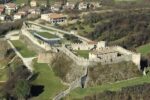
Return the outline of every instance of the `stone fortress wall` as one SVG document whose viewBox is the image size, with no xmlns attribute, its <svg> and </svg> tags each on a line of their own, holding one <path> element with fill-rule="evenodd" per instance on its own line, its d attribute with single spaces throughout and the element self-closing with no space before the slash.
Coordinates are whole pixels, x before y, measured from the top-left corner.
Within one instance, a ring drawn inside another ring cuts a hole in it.
<svg viewBox="0 0 150 100">
<path fill-rule="evenodd" d="M 33 36 L 28 30 L 28 27 L 25 25 L 23 25 L 23 28 L 21 30 L 22 34 L 26 36 L 36 44 L 38 45 L 47 51 L 52 50 L 56 51 L 59 50 L 64 53 L 69 57 L 74 60 L 77 64 L 85 66 L 97 63 L 106 64 L 117 63 L 123 61 L 132 61 L 134 63 L 140 68 L 140 65 L 141 55 L 137 53 L 132 52 L 123 48 L 119 46 L 108 47 L 105 45 L 105 41 L 101 41 L 97 43 L 87 43 L 75 44 L 71 44 L 71 49 L 76 50 L 90 50 L 95 48 L 96 45 L 96 50 L 106 49 L 106 48 L 111 50 L 112 49 L 119 52 L 123 54 L 122 56 L 114 57 L 114 59 L 109 59 L 108 57 L 112 55 L 110 54 L 109 54 L 106 56 L 103 57 L 106 59 L 88 59 L 81 57 L 77 56 L 70 51 L 70 49 L 69 49 L 64 45 L 61 46 L 63 47 L 52 47 L 48 44 L 42 41 L 41 41 Z M 49 57 L 43 53 L 43 54 L 39 54 L 43 56 L 39 56 L 40 59 L 41 57 L 41 61 L 45 61 L 44 59 L 51 59 Z M 44 58 L 44 54 L 45 56 L 45 58 Z M 37 28 L 39 28 L 38 26 Z"/>
<path fill-rule="evenodd" d="M 140 68 L 140 64 L 141 56 L 139 53 L 135 53 L 125 49 L 119 46 L 114 46 L 110 47 L 106 46 L 106 45 L 105 41 L 100 41 L 100 42 L 92 44 L 84 44 L 86 43 L 78 44 L 71 44 L 71 48 L 70 49 L 75 50 L 90 50 L 94 48 L 95 47 L 96 47 L 95 49 L 99 51 L 101 51 L 101 49 L 107 50 L 107 49 L 111 51 L 112 50 L 113 50 L 122 54 L 121 56 L 117 56 L 113 57 L 115 55 L 111 53 L 106 54 L 103 56 L 101 56 L 105 59 L 99 59 L 93 58 L 95 59 L 89 59 L 91 58 L 88 59 L 81 57 L 76 56 L 76 55 L 71 52 L 69 51 L 71 50 L 63 50 L 67 52 L 68 52 L 69 55 L 67 55 L 75 59 L 76 62 L 77 60 L 77 62 L 82 64 L 84 62 L 88 64 L 92 62 L 98 62 L 96 63 L 101 62 L 103 64 L 120 63 L 118 62 L 125 61 L 132 61 L 134 63 Z M 67 48 L 64 46 L 65 49 L 67 49 L 69 48 Z M 91 55 L 89 52 L 89 56 Z"/>
<path fill-rule="evenodd" d="M 95 48 L 93 47 L 97 47 L 97 49 L 99 49 L 103 47 L 105 47 L 106 43 L 105 45 L 105 41 L 101 41 L 97 43 L 96 42 L 94 43 L 73 43 L 71 44 L 71 48 L 74 50 L 90 50 Z"/>
<path fill-rule="evenodd" d="M 21 34 L 29 38 L 32 42 L 36 44 L 40 47 L 46 50 L 46 51 L 51 50 L 51 48 L 48 43 L 42 41 L 34 37 L 28 30 L 28 28 L 25 24 L 25 22 L 21 30 Z"/>
<path fill-rule="evenodd" d="M 78 64 L 86 66 L 88 65 L 92 65 L 97 63 L 101 63 L 103 65 L 107 64 L 118 63 L 124 61 L 133 61 L 136 65 L 138 65 L 140 61 L 139 62 L 140 56 L 141 55 L 137 56 L 139 55 L 136 56 L 137 58 L 135 59 L 139 59 L 135 62 L 134 62 L 133 57 L 133 55 L 132 54 L 120 56 L 121 57 L 117 57 L 111 60 L 106 58 L 105 60 L 95 59 L 88 59 L 81 57 L 77 56 L 71 52 L 68 48 L 64 47 L 63 47 L 61 51 L 63 52 L 71 58 Z M 134 57 L 135 55 L 136 55 L 135 53 Z"/>
</svg>

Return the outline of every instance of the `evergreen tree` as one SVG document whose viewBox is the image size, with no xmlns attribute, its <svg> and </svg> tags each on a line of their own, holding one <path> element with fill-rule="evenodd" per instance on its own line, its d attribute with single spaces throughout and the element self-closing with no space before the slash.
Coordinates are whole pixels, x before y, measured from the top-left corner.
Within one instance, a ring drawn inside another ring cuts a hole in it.
<svg viewBox="0 0 150 100">
<path fill-rule="evenodd" d="M 31 0 L 27 0 L 27 5 L 30 6 L 30 4 Z"/>
<path fill-rule="evenodd" d="M 46 3 L 47 7 L 50 7 L 50 2 L 51 1 L 47 0 L 47 5 Z"/>
</svg>

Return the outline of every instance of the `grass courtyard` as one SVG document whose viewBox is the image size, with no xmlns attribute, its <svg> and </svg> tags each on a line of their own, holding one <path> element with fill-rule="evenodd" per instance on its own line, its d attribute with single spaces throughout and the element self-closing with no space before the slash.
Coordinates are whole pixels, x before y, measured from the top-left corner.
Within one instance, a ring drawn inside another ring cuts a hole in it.
<svg viewBox="0 0 150 100">
<path fill-rule="evenodd" d="M 43 85 L 44 87 L 44 92 L 43 92 L 38 96 L 33 98 L 32 100 L 52 100 L 53 97 L 57 94 L 63 90 L 67 88 L 67 87 L 62 84 L 61 83 L 60 79 L 57 77 L 55 75 L 51 68 L 47 65 L 49 64 L 39 63 L 38 64 L 35 60 L 34 67 L 35 72 L 39 72 L 39 74 L 36 79 L 32 82 L 32 84 L 37 85 Z"/>
<path fill-rule="evenodd" d="M 79 100 L 85 96 L 90 95 L 97 93 L 103 92 L 107 90 L 113 91 L 117 91 L 124 87 L 137 85 L 146 83 L 150 83 L 150 76 L 142 76 L 144 77 L 139 77 L 134 79 L 122 81 L 115 83 L 109 84 L 105 84 L 98 86 L 91 87 L 82 89 L 83 88 L 78 88 L 73 91 L 67 96 L 67 100 L 70 100 L 75 99 Z"/>
<path fill-rule="evenodd" d="M 58 38 L 58 36 L 51 34 L 47 32 L 36 32 L 36 33 L 45 38 L 51 39 L 52 38 Z"/>
<path fill-rule="evenodd" d="M 21 54 L 23 57 L 32 57 L 36 55 L 37 54 L 33 51 L 28 49 L 26 44 L 25 44 L 19 40 L 13 40 L 15 41 L 11 41 L 16 48 Z"/>
<path fill-rule="evenodd" d="M 89 52 L 91 51 L 87 50 L 77 50 L 76 49 L 75 54 L 81 57 L 87 58 L 88 60 L 89 56 Z"/>
<path fill-rule="evenodd" d="M 143 54 L 144 55 L 148 54 L 149 52 L 150 54 L 150 43 L 143 45 L 137 48 L 137 50 L 138 52 Z"/>
<path fill-rule="evenodd" d="M 6 81 L 8 78 L 7 74 L 8 76 L 8 69 L 6 68 L 2 69 L 0 69 L 0 81 Z"/>
</svg>

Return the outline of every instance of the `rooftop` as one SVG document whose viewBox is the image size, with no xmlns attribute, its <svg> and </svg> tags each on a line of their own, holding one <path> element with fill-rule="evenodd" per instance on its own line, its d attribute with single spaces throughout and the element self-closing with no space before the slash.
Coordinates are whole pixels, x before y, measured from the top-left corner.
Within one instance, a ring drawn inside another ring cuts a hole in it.
<svg viewBox="0 0 150 100">
<path fill-rule="evenodd" d="M 63 17 L 67 17 L 65 15 L 56 13 L 49 13 L 49 17 L 53 19 L 62 18 Z"/>
<path fill-rule="evenodd" d="M 17 5 L 14 3 L 8 3 L 5 5 L 11 8 L 15 8 Z"/>
</svg>

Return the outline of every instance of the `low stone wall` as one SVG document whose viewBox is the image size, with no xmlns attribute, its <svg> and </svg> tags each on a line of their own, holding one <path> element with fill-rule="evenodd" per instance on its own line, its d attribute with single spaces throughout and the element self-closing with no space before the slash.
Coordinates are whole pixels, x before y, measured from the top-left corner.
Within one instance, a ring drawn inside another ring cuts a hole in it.
<svg viewBox="0 0 150 100">
<path fill-rule="evenodd" d="M 82 57 L 79 57 L 74 54 L 69 50 L 65 47 L 61 48 L 62 53 L 63 52 L 71 58 L 78 64 L 83 65 L 85 66 L 90 65 L 97 63 L 100 63 L 104 65 L 105 64 L 109 64 L 118 63 L 124 61 L 131 61 L 137 65 L 139 67 L 138 63 L 139 65 L 140 63 L 140 55 L 135 53 L 129 52 L 128 53 L 128 49 L 125 54 L 125 55 L 120 56 L 113 59 L 107 59 L 103 60 L 99 59 L 86 59 Z M 119 46 L 119 50 L 121 48 L 121 50 L 125 50 L 124 49 L 120 47 Z"/>
<path fill-rule="evenodd" d="M 19 40 L 19 35 L 17 36 L 12 36 L 11 35 L 10 40 Z"/>
</svg>

